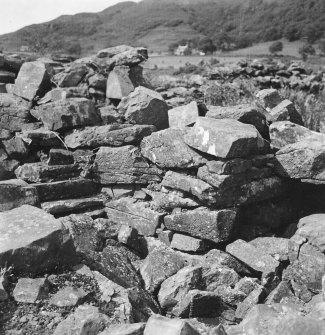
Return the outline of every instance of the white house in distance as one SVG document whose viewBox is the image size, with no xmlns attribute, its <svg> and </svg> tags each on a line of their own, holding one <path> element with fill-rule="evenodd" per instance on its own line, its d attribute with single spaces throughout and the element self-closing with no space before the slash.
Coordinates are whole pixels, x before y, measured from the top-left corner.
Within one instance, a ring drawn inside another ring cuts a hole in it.
<svg viewBox="0 0 325 335">
<path fill-rule="evenodd" d="M 191 54 L 191 50 L 189 46 L 188 45 L 182 46 L 181 45 L 175 50 L 174 54 L 177 56 L 182 56 Z"/>
</svg>

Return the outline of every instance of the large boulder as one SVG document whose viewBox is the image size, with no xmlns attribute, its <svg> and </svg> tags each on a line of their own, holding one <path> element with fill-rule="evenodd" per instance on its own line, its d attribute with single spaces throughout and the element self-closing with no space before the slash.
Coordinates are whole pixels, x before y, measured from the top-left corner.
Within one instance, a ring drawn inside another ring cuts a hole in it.
<svg viewBox="0 0 325 335">
<path fill-rule="evenodd" d="M 304 124 L 301 116 L 296 109 L 293 103 L 289 100 L 283 100 L 276 106 L 270 110 L 268 117 L 269 121 L 273 122 L 280 121 L 291 121 L 291 122 L 299 125 L 303 125 Z"/>
<path fill-rule="evenodd" d="M 3 267 L 12 265 L 16 271 L 35 273 L 42 271 L 49 271 L 59 265 L 63 265 L 70 260 L 73 261 L 74 254 L 68 232 L 62 225 L 62 223 L 51 215 L 38 208 L 28 205 L 22 205 L 24 206 L 0 213 L 0 267 Z"/>
<path fill-rule="evenodd" d="M 153 133 L 157 129 L 153 126 L 147 125 L 142 125 L 112 124 L 108 125 L 93 127 L 87 127 L 82 130 L 76 129 L 65 137 L 65 142 L 68 147 L 72 149 L 83 148 L 97 148 L 101 146 L 119 146 L 131 144 L 138 144 L 144 137 L 148 136 Z"/>
<path fill-rule="evenodd" d="M 165 217 L 164 222 L 166 227 L 171 230 L 189 234 L 194 237 L 209 240 L 216 243 L 224 242 L 230 239 L 236 222 L 237 216 L 236 209 L 227 209 L 216 211 L 205 208 L 200 208 L 190 211 L 176 212 Z"/>
<path fill-rule="evenodd" d="M 283 99 L 281 97 L 276 89 L 266 89 L 259 91 L 256 95 L 256 104 L 260 107 L 268 111 L 280 104 Z"/>
<path fill-rule="evenodd" d="M 277 149 L 281 149 L 287 145 L 295 143 L 313 136 L 316 140 L 318 137 L 320 141 L 325 139 L 324 135 L 310 130 L 307 128 L 292 122 L 288 121 L 279 121 L 271 124 L 269 129 L 270 133 L 271 144 L 273 148 Z"/>
<path fill-rule="evenodd" d="M 5 129 L 11 132 L 17 132 L 22 130 L 23 125 L 31 121 L 30 108 L 29 103 L 25 100 L 20 97 L 7 93 L 0 93 L 0 129 Z"/>
<path fill-rule="evenodd" d="M 267 143 L 261 136 L 255 127 L 251 125 L 245 124 L 233 119 L 215 119 L 203 117 L 200 117 L 195 124 L 184 137 L 186 143 L 193 148 L 198 150 L 220 158 L 237 158 L 250 156 L 261 153 L 265 153 L 268 149 Z"/>
<path fill-rule="evenodd" d="M 253 105 L 244 104 L 244 105 L 229 106 L 225 107 L 217 106 L 207 106 L 208 110 L 206 117 L 217 119 L 224 119 L 228 118 L 230 119 L 234 119 L 243 123 L 254 125 L 261 135 L 266 138 L 268 137 L 268 128 L 266 119 L 265 115 L 261 112 Z"/>
<path fill-rule="evenodd" d="M 38 194 L 36 189 L 28 184 L 22 180 L 18 179 L 9 180 L 0 182 L 0 212 L 7 211 L 14 208 L 19 207 L 26 204 L 34 206 L 38 204 Z"/>
<path fill-rule="evenodd" d="M 70 129 L 77 126 L 84 126 L 97 125 L 102 122 L 93 102 L 84 98 L 71 98 L 64 100 L 58 101 L 42 105 L 37 108 L 32 110 L 31 114 L 39 120 L 42 121 L 45 127 L 50 130 L 59 131 Z"/>
<path fill-rule="evenodd" d="M 30 101 L 37 97 L 42 97 L 46 92 L 50 90 L 51 84 L 49 75 L 47 71 L 46 66 L 43 62 L 36 61 L 34 62 L 27 62 L 23 64 L 16 79 L 13 91 L 14 94 L 23 98 Z"/>
<path fill-rule="evenodd" d="M 194 150 L 184 143 L 185 130 L 179 129 L 173 129 L 169 128 L 152 134 L 141 141 L 141 151 L 142 155 L 160 167 L 165 168 L 182 168 L 180 169 L 197 167 L 201 165 L 205 162 L 204 158 Z"/>
<path fill-rule="evenodd" d="M 166 103 L 160 94 L 143 86 L 139 86 L 130 94 L 122 100 L 118 107 L 120 113 L 123 114 L 127 122 L 134 124 L 139 124 L 154 125 L 159 130 L 164 129 L 168 127 L 168 107 Z"/>
<path fill-rule="evenodd" d="M 95 181 L 105 185 L 124 184 L 146 184 L 151 181 L 155 181 L 159 182 L 161 179 L 160 174 L 161 174 L 160 170 L 153 166 L 150 166 L 147 162 L 141 155 L 140 150 L 136 147 L 129 145 L 117 148 L 107 147 L 101 147 L 97 153 L 93 169 L 93 176 Z"/>
<path fill-rule="evenodd" d="M 286 146 L 277 152 L 276 157 L 276 164 L 275 166 L 277 171 L 281 176 L 294 179 L 308 179 L 324 181 L 325 179 L 325 167 L 323 158 L 325 151 L 325 139 L 310 137 Z"/>
</svg>

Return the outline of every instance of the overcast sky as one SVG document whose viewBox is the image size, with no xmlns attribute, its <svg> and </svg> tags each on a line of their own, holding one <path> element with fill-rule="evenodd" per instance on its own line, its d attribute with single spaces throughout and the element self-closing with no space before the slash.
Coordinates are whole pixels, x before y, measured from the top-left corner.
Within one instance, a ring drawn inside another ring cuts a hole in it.
<svg viewBox="0 0 325 335">
<path fill-rule="evenodd" d="M 27 25 L 49 21 L 63 14 L 73 14 L 83 12 L 97 12 L 102 10 L 119 2 L 123 2 L 125 0 L 0 0 L 0 34 L 8 33 L 19 29 Z M 137 2 L 140 0 L 132 0 Z"/>
</svg>

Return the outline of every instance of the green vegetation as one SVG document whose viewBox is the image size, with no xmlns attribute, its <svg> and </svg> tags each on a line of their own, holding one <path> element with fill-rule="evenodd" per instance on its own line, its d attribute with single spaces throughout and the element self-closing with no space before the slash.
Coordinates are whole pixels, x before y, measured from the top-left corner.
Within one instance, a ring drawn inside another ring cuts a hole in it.
<svg viewBox="0 0 325 335">
<path fill-rule="evenodd" d="M 272 43 L 269 48 L 270 53 L 275 55 L 276 54 L 282 51 L 283 49 L 283 43 L 280 41 L 275 41 L 277 42 Z"/>
</svg>

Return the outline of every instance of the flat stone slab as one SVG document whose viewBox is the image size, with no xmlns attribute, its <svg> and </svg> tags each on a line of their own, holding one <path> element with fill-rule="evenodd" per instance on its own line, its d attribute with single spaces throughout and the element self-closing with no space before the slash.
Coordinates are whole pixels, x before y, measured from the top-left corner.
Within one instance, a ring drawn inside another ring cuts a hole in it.
<svg viewBox="0 0 325 335">
<path fill-rule="evenodd" d="M 170 230 L 188 234 L 191 236 L 211 241 L 216 243 L 225 242 L 230 238 L 236 221 L 237 213 L 236 209 L 227 209 L 216 211 L 210 210 L 206 208 L 200 208 L 190 211 L 185 211 L 169 215 L 165 217 L 164 222 L 165 226 Z"/>
<path fill-rule="evenodd" d="M 208 249 L 209 245 L 207 242 L 190 236 L 174 233 L 172 239 L 170 246 L 171 248 L 187 252 L 200 252 L 204 251 Z"/>
<path fill-rule="evenodd" d="M 53 216 L 38 208 L 28 205 L 22 205 L 24 206 L 0 213 L 0 266 L 3 267 L 13 265 L 16 271 L 29 271 L 33 273 L 42 270 L 51 269 L 63 260 L 59 253 L 64 251 L 65 246 L 68 240 L 64 241 L 64 234 L 66 233 L 60 221 L 55 219 Z"/>
<path fill-rule="evenodd" d="M 36 188 L 40 201 L 43 202 L 68 198 L 72 198 L 85 197 L 99 192 L 98 186 L 92 180 L 79 178 L 81 179 L 73 179 L 53 182 L 45 183 L 30 184 L 30 186 Z"/>
<path fill-rule="evenodd" d="M 15 301 L 23 303 L 34 303 L 38 300 L 47 298 L 49 291 L 49 281 L 45 278 L 38 278 L 34 279 L 30 278 L 20 278 L 17 283 L 13 292 L 13 296 Z"/>
<path fill-rule="evenodd" d="M 9 180 L 0 182 L 0 212 L 7 211 L 14 208 L 19 207 L 26 204 L 34 206 L 38 204 L 39 200 L 38 196 L 37 189 L 22 180 L 18 179 Z"/>
<path fill-rule="evenodd" d="M 97 153 L 96 156 L 93 168 L 93 177 L 95 181 L 103 185 L 126 184 L 146 184 L 149 182 L 154 181 L 159 182 L 161 179 L 161 170 L 154 166 L 151 166 L 142 156 L 139 149 L 134 146 L 129 145 L 117 148 L 109 147 L 101 147 Z"/>
<path fill-rule="evenodd" d="M 185 136 L 184 139 L 187 144 L 195 149 L 209 154 L 219 158 L 236 158 L 247 157 L 258 154 L 266 153 L 268 150 L 267 142 L 263 139 L 255 127 L 251 125 L 242 123 L 233 119 L 215 119 L 203 117 L 200 117 L 192 128 L 188 132 Z"/>
<path fill-rule="evenodd" d="M 84 210 L 92 210 L 96 208 L 104 206 L 104 201 L 96 197 L 88 197 L 90 198 L 72 199 L 67 199 L 48 202 L 45 202 L 41 204 L 42 209 L 47 212 L 54 215 L 62 215 L 68 213 L 78 212 Z"/>
<path fill-rule="evenodd" d="M 36 145 L 44 147 L 61 147 L 63 144 L 61 140 L 59 139 L 59 135 L 56 133 L 52 131 L 48 130 L 44 128 L 38 128 L 40 129 L 28 130 L 23 130 L 23 131 L 19 136 L 24 139 L 24 141 L 32 145 Z"/>
<path fill-rule="evenodd" d="M 164 130 L 154 133 L 142 140 L 141 145 L 141 151 L 142 155 L 160 167 L 165 168 L 188 168 L 197 167 L 203 164 L 207 160 L 198 153 L 187 145 L 184 141 L 185 130 L 168 128 Z"/>
<path fill-rule="evenodd" d="M 72 132 L 65 137 L 65 142 L 68 147 L 72 149 L 83 148 L 96 148 L 102 146 L 120 146 L 134 144 L 138 144 L 144 137 L 148 136 L 157 130 L 154 126 L 150 125 L 112 124 L 107 125 L 94 127 L 88 127 L 82 130 L 77 129 Z"/>
<path fill-rule="evenodd" d="M 79 176 L 81 171 L 78 164 L 63 165 L 58 165 L 50 166 L 42 162 L 38 163 L 27 163 L 23 165 L 16 169 L 15 173 L 17 178 L 19 178 L 25 181 L 34 183 L 55 181 L 68 179 L 71 178 L 75 178 Z"/>
<path fill-rule="evenodd" d="M 81 303 L 83 299 L 87 296 L 87 294 L 84 290 L 80 288 L 76 288 L 69 286 L 63 288 L 53 295 L 49 301 L 50 304 L 59 307 L 66 307 L 75 306 Z"/>
<path fill-rule="evenodd" d="M 87 126 L 96 125 L 100 124 L 101 120 L 93 102 L 85 98 L 71 98 L 64 100 L 58 101 L 42 105 L 37 108 L 32 110 L 31 113 L 34 117 L 43 122 L 45 128 L 55 131 L 60 131 L 70 129 L 77 126 Z"/>
</svg>

